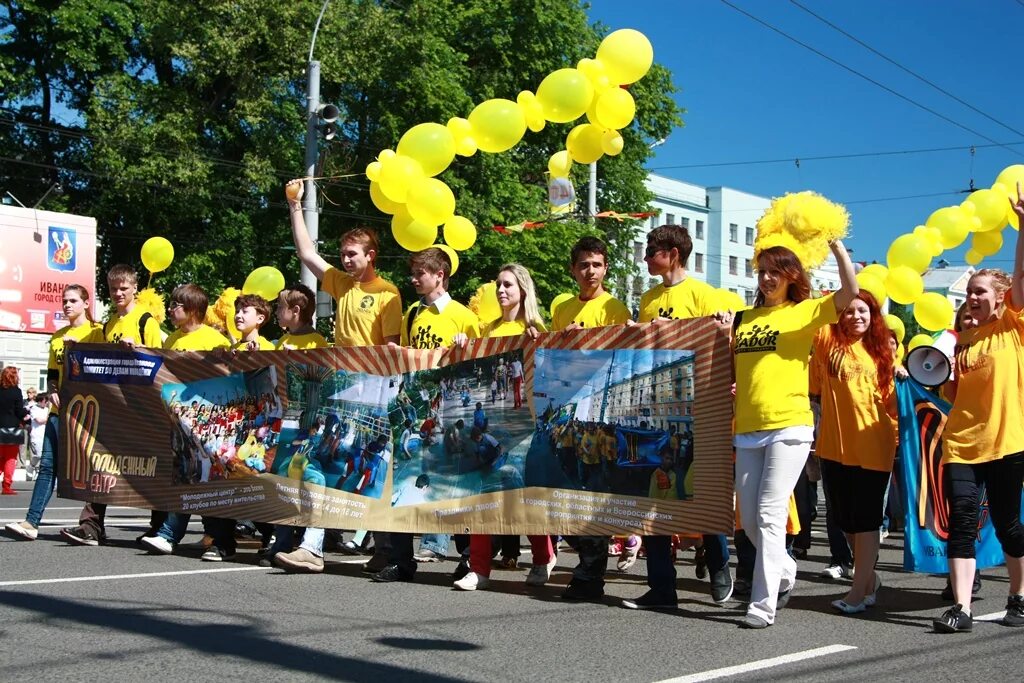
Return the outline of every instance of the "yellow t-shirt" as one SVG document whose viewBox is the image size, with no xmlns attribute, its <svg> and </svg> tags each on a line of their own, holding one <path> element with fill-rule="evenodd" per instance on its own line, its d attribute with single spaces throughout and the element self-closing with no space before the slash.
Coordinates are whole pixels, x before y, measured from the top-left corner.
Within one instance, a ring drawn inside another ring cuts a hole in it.
<svg viewBox="0 0 1024 683">
<path fill-rule="evenodd" d="M 104 336 L 106 341 L 116 343 L 126 339 L 132 341 L 138 346 L 157 349 L 161 348 L 163 344 L 163 336 L 161 332 L 159 323 L 152 315 L 148 318 L 143 331 L 144 340 L 138 339 L 139 335 L 140 319 L 146 311 L 142 306 L 136 304 L 123 316 L 118 315 L 116 310 L 111 318 L 104 326 Z"/>
<path fill-rule="evenodd" d="M 885 396 L 879 389 L 877 366 L 861 341 L 845 347 L 836 339 L 831 326 L 825 326 L 819 331 L 814 343 L 810 369 L 810 393 L 821 395 L 821 413 L 815 451 L 820 457 L 847 465 L 888 472 L 892 470 L 897 436 L 897 423 L 892 416 L 895 412 L 894 389 L 891 385 Z"/>
<path fill-rule="evenodd" d="M 56 373 L 54 384 L 59 390 L 63 377 L 65 354 L 65 340 L 70 339 L 76 342 L 98 344 L 104 343 L 103 327 L 98 323 L 90 321 L 78 326 L 67 326 L 55 331 L 51 336 L 49 344 L 48 365 L 48 379 L 54 378 L 54 373 Z M 55 415 L 58 411 L 56 406 L 51 403 L 51 413 Z"/>
<path fill-rule="evenodd" d="M 971 330 L 961 331 L 955 353 L 956 373 L 958 380 L 957 393 L 943 432 L 944 453 L 942 463 L 984 463 L 1024 451 L 1024 318 L 1021 311 L 1014 311 L 1007 295 L 1007 307 L 996 321 Z"/>
<path fill-rule="evenodd" d="M 680 282 L 671 286 L 660 284 L 645 292 L 641 297 L 638 322 L 649 322 L 658 318 L 684 319 L 712 315 L 721 309 L 715 303 L 716 290 L 705 283 L 688 276 Z"/>
<path fill-rule="evenodd" d="M 275 350 L 275 346 L 274 343 L 268 340 L 261 335 L 257 335 L 257 350 L 264 351 Z M 231 345 L 231 349 L 245 351 L 248 347 L 248 341 L 242 340 L 235 342 Z"/>
<path fill-rule="evenodd" d="M 186 333 L 179 329 L 170 335 L 165 342 L 164 346 L 165 350 L 180 351 L 207 351 L 222 348 L 227 348 L 231 346 L 231 342 L 223 335 L 215 329 L 206 325 L 202 325 L 194 331 Z"/>
<path fill-rule="evenodd" d="M 552 330 L 561 330 L 575 323 L 581 327 L 592 328 L 622 324 L 631 319 L 630 311 L 618 300 L 609 293 L 605 292 L 595 298 L 584 302 L 577 296 L 563 302 L 555 309 L 552 319 Z"/>
<path fill-rule="evenodd" d="M 403 320 L 401 332 L 401 345 L 419 349 L 429 349 L 450 346 L 455 336 L 460 333 L 466 334 L 470 339 L 480 337 L 480 322 L 476 315 L 464 305 L 450 299 L 444 305 L 442 310 L 438 309 L 436 302 L 427 307 L 418 302 L 410 307 Z"/>
<path fill-rule="evenodd" d="M 369 346 L 386 344 L 386 337 L 400 336 L 402 317 L 401 299 L 397 288 L 391 283 L 378 276 L 374 280 L 364 283 L 358 282 L 342 270 L 332 267 L 325 272 L 322 284 L 324 290 L 338 301 L 335 324 L 335 346 Z"/>
<path fill-rule="evenodd" d="M 329 342 L 320 334 L 316 331 L 303 334 L 297 334 L 287 333 L 278 339 L 274 347 L 277 350 L 306 350 L 320 348 L 325 348 L 330 346 Z"/>
<path fill-rule="evenodd" d="M 618 452 L 618 444 L 615 435 L 602 432 L 601 436 L 602 452 L 603 459 L 613 463 L 617 461 Z"/>
<path fill-rule="evenodd" d="M 600 435 L 595 433 L 585 432 L 581 437 L 579 457 L 584 464 L 591 465 L 599 464 L 601 457 L 599 442 Z"/>
<path fill-rule="evenodd" d="M 524 321 L 520 319 L 507 322 L 500 319 L 484 324 L 481 329 L 481 337 L 494 337 L 517 336 L 525 334 L 528 329 Z M 546 328 L 542 323 L 538 322 L 535 326 L 539 332 L 546 332 Z"/>
<path fill-rule="evenodd" d="M 797 304 L 789 302 L 773 307 L 754 308 L 744 311 L 733 342 L 736 382 L 736 434 L 795 426 L 813 426 L 813 419 L 808 394 L 809 355 L 816 332 L 823 326 L 837 321 L 838 317 L 832 294 L 818 299 L 808 299 Z"/>
</svg>

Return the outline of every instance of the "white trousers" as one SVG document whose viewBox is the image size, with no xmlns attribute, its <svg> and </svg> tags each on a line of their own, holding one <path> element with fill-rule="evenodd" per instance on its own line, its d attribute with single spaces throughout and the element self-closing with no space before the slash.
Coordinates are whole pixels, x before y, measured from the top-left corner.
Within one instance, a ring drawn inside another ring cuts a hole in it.
<svg viewBox="0 0 1024 683">
<path fill-rule="evenodd" d="M 788 440 L 776 442 L 760 448 L 736 448 L 736 488 L 742 526 L 757 551 L 748 613 L 764 619 L 769 623 L 774 623 L 778 592 L 790 590 L 796 582 L 796 562 L 786 551 L 785 541 L 790 497 L 807 460 L 810 443 Z"/>
</svg>

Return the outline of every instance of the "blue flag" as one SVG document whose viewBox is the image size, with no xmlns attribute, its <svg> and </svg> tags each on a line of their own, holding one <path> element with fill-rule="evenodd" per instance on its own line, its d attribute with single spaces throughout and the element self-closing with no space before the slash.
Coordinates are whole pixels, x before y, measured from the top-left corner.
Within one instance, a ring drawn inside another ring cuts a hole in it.
<svg viewBox="0 0 1024 683">
<path fill-rule="evenodd" d="M 898 459 L 905 519 L 904 570 L 927 573 L 949 573 L 946 553 L 949 524 L 949 510 L 945 492 L 944 467 L 941 463 L 942 451 L 942 433 L 951 405 L 910 378 L 896 381 L 899 424 Z M 983 490 L 980 502 L 978 533 L 976 540 L 976 559 L 978 570 L 1003 564 L 1003 553 L 989 518 L 987 496 Z"/>
</svg>

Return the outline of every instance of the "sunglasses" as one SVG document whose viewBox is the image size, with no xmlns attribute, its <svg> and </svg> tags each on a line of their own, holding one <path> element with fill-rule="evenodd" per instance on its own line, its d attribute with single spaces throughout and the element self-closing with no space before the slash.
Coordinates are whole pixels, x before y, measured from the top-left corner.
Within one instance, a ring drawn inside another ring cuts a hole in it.
<svg viewBox="0 0 1024 683">
<path fill-rule="evenodd" d="M 168 311 L 172 311 L 179 307 L 183 307 L 183 303 L 172 300 L 168 303 Z"/>
<path fill-rule="evenodd" d="M 666 251 L 666 249 L 650 246 L 645 249 L 645 258 L 652 258 L 660 252 Z"/>
</svg>

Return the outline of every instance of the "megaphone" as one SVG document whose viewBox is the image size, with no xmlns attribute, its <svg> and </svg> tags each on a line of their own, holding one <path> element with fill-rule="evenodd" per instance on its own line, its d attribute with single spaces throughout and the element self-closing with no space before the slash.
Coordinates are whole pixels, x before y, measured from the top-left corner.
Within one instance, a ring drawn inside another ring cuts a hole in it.
<svg viewBox="0 0 1024 683">
<path fill-rule="evenodd" d="M 948 357 L 942 350 L 929 346 L 920 346 L 911 351 L 907 356 L 905 365 L 909 374 L 914 380 L 927 387 L 936 387 L 942 385 L 950 379 L 952 368 Z"/>
</svg>

